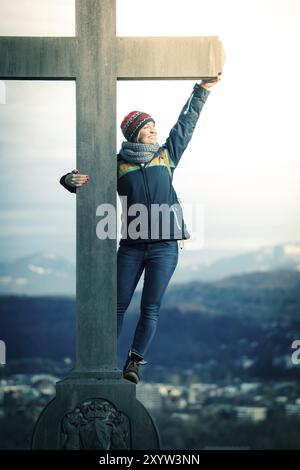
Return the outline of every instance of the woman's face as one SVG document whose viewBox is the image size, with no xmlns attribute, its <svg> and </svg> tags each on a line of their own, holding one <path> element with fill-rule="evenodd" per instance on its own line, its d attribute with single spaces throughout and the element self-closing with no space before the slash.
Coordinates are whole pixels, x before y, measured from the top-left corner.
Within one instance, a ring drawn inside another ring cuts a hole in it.
<svg viewBox="0 0 300 470">
<path fill-rule="evenodd" d="M 142 127 L 142 128 L 139 132 L 137 139 L 137 142 L 140 143 L 149 144 L 153 144 L 157 143 L 157 132 L 154 121 L 150 121 Z"/>
</svg>

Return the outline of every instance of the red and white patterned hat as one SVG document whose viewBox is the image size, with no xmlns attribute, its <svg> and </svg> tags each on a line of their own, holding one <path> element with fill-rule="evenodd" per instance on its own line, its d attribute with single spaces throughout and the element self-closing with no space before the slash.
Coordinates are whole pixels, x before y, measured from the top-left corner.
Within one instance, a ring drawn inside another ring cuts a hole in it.
<svg viewBox="0 0 300 470">
<path fill-rule="evenodd" d="M 148 114 L 144 112 L 136 111 L 132 111 L 124 118 L 120 126 L 122 130 L 123 134 L 127 141 L 133 142 L 137 136 L 140 130 L 146 123 L 151 122 L 155 122 L 153 118 Z"/>
</svg>

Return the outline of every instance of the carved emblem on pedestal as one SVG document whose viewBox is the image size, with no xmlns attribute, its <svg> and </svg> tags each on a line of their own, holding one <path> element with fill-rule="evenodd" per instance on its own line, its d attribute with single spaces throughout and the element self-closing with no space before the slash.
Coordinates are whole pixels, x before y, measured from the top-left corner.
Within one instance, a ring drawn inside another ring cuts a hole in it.
<svg viewBox="0 0 300 470">
<path fill-rule="evenodd" d="M 115 450 L 130 449 L 130 425 L 129 418 L 123 413 L 117 410 L 113 404 L 104 399 L 97 398 L 85 401 L 63 417 L 61 424 L 61 438 L 62 444 L 61 448 L 67 450 L 78 450 L 82 449 L 99 450 Z"/>
</svg>

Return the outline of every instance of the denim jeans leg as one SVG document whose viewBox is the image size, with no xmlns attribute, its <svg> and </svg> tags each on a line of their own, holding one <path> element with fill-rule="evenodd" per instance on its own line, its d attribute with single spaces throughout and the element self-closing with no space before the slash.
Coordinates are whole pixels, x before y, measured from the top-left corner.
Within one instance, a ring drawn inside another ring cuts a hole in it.
<svg viewBox="0 0 300 470">
<path fill-rule="evenodd" d="M 176 240 L 151 243 L 148 248 L 145 258 L 145 269 L 144 282 L 141 301 L 141 308 L 140 317 L 135 332 L 131 350 L 144 357 L 144 355 L 148 349 L 156 331 L 160 308 L 163 297 L 169 283 L 178 263 L 178 245 Z"/>
<path fill-rule="evenodd" d="M 122 328 L 125 313 L 129 305 L 134 292 L 144 268 L 144 251 L 143 247 L 131 247 L 123 245 L 120 245 L 117 252 L 117 338 L 119 338 Z"/>
</svg>

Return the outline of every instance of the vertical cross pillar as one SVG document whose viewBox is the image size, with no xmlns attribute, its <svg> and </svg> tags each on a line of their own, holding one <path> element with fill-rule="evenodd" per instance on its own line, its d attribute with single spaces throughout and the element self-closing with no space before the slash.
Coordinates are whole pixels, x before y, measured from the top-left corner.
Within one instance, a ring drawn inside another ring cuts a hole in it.
<svg viewBox="0 0 300 470">
<path fill-rule="evenodd" d="M 76 374 L 85 372 L 93 375 L 106 372 L 109 376 L 116 366 L 116 310 L 116 239 L 99 239 L 96 234 L 96 211 L 98 205 L 109 202 L 116 207 L 116 154 L 115 150 L 116 134 L 116 68 L 115 27 L 116 19 L 115 2 L 91 0 L 85 1 L 76 1 L 76 23 L 78 74 L 76 80 L 77 153 L 77 167 L 83 173 L 91 175 L 89 185 L 82 191 L 77 191 L 76 260 L 76 295 L 77 299 L 76 324 L 76 347 L 77 357 Z"/>
</svg>

